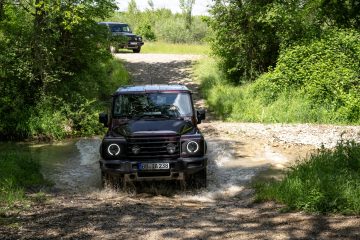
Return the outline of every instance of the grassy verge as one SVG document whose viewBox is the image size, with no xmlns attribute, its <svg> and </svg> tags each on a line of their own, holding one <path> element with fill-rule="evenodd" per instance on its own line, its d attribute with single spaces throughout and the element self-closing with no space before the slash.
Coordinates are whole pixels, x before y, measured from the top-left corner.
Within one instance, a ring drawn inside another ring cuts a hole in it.
<svg viewBox="0 0 360 240">
<path fill-rule="evenodd" d="M 360 144 L 353 142 L 340 142 L 334 150 L 321 149 L 307 159 L 300 161 L 286 172 L 285 177 L 280 181 L 265 182 L 261 181 L 254 184 L 256 191 L 256 197 L 258 201 L 274 200 L 280 203 L 286 204 L 288 209 L 293 210 L 302 210 L 310 212 L 332 213 L 355 214 L 360 214 L 360 177 L 359 173 L 360 167 Z"/>
<path fill-rule="evenodd" d="M 342 117 L 342 115 L 332 109 L 332 105 L 320 104 L 315 103 L 300 91 L 294 90 L 281 92 L 276 96 L 272 96 L 270 86 L 263 87 L 263 81 L 259 80 L 245 85 L 237 86 L 228 83 L 222 73 L 218 70 L 217 63 L 214 59 L 202 59 L 195 67 L 195 74 L 201 85 L 201 89 L 209 107 L 217 116 L 224 120 L 229 121 L 259 122 L 268 123 L 319 123 L 342 124 L 349 124 L 348 119 Z"/>
<path fill-rule="evenodd" d="M 19 152 L 11 151 L 1 151 L 0 154 L 0 216 L 18 203 L 27 200 L 25 193 L 26 189 L 33 188 L 40 189 L 41 186 L 49 185 L 49 182 L 45 180 L 40 172 L 40 164 L 35 160 L 31 157 L 30 152 L 24 151 Z"/>
<path fill-rule="evenodd" d="M 142 48 L 141 52 L 144 53 L 160 53 L 179 54 L 209 54 L 210 50 L 209 46 L 205 44 L 176 44 L 161 42 L 145 42 L 144 46 Z"/>
</svg>

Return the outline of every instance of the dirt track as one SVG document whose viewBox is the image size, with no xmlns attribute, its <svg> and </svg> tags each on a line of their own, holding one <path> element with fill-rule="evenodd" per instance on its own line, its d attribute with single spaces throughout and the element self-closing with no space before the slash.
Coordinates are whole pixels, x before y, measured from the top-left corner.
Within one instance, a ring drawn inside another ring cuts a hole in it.
<svg viewBox="0 0 360 240">
<path fill-rule="evenodd" d="M 281 213 L 281 206 L 271 203 L 257 204 L 253 203 L 253 191 L 247 186 L 252 177 L 271 167 L 276 170 L 281 169 L 298 158 L 304 156 L 322 144 L 326 147 L 332 147 L 342 137 L 360 139 L 360 127 L 336 127 L 332 126 L 263 124 L 227 123 L 211 120 L 200 125 L 209 143 L 209 188 L 200 192 L 189 191 L 182 192 L 173 184 L 163 184 L 159 186 L 149 186 L 140 193 L 122 193 L 99 189 L 78 194 L 62 191 L 50 194 L 48 201 L 35 204 L 28 210 L 12 213 L 4 218 L 0 218 L 0 239 L 34 238 L 39 239 L 205 239 L 360 239 L 360 218 L 349 216 L 333 216 L 311 215 L 303 213 Z M 134 83 L 145 84 L 152 78 L 154 83 L 175 83 L 180 82 L 189 86 L 195 93 L 197 107 L 205 105 L 198 92 L 197 86 L 191 79 L 191 62 L 201 57 L 194 55 L 130 54 L 118 54 L 117 57 L 124 59 L 127 67 L 134 77 Z"/>
</svg>

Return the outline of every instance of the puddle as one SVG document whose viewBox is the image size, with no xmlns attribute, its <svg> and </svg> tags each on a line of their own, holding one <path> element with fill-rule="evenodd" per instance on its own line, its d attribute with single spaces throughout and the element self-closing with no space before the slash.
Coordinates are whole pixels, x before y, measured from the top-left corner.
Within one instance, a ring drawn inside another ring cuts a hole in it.
<svg viewBox="0 0 360 240">
<path fill-rule="evenodd" d="M 97 138 L 93 138 L 89 139 L 84 139 L 67 141 L 60 144 L 52 144 L 32 147 L 32 151 L 34 155 L 40 162 L 42 167 L 42 171 L 45 177 L 54 183 L 56 189 L 75 192 L 76 191 L 87 191 L 101 188 L 101 183 L 99 165 L 98 161 L 100 157 L 99 152 L 99 148 L 101 140 Z"/>
<path fill-rule="evenodd" d="M 148 190 L 155 195 L 177 196 L 186 199 L 201 201 L 214 201 L 218 199 L 230 198 L 241 194 L 245 187 L 253 177 L 270 166 L 270 164 L 285 164 L 288 160 L 281 154 L 276 152 L 269 146 L 246 146 L 234 141 L 216 140 L 210 140 L 208 143 L 208 187 L 200 191 L 182 191 L 177 189 L 179 185 L 155 182 Z M 55 144 L 30 145 L 31 151 L 34 155 L 41 163 L 44 176 L 55 184 L 55 188 L 61 191 L 78 192 L 84 192 L 101 191 L 101 187 L 100 170 L 98 161 L 100 157 L 99 150 L 101 139 L 97 138 L 70 140 Z M 119 195 L 127 194 L 119 192 Z M 240 151 L 242 156 L 237 153 Z"/>
</svg>

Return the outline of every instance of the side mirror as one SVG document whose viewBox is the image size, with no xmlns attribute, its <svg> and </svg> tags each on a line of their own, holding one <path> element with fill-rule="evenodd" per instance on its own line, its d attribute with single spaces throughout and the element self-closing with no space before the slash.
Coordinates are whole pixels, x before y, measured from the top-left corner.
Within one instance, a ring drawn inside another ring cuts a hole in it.
<svg viewBox="0 0 360 240">
<path fill-rule="evenodd" d="M 99 116 L 99 122 L 103 124 L 105 128 L 106 127 L 108 126 L 108 115 L 105 113 L 100 113 Z"/>
<path fill-rule="evenodd" d="M 201 110 L 197 110 L 197 123 L 200 124 L 203 119 L 204 121 L 206 117 L 205 114 L 205 110 L 203 109 L 199 109 Z"/>
</svg>

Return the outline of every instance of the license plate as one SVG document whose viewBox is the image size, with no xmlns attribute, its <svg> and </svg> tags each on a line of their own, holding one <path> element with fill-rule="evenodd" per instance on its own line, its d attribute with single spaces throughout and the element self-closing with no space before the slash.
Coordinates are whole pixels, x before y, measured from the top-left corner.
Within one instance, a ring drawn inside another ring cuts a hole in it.
<svg viewBox="0 0 360 240">
<path fill-rule="evenodd" d="M 137 45 L 139 43 L 135 42 L 129 42 L 129 45 Z"/>
<path fill-rule="evenodd" d="M 169 163 L 140 163 L 139 166 L 139 170 L 155 170 L 168 169 L 170 168 Z"/>
</svg>

